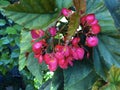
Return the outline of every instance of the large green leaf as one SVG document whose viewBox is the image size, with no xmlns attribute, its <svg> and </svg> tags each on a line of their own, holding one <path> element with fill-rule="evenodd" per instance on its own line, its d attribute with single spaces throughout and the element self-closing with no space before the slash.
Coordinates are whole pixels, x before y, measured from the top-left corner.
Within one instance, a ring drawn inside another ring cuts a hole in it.
<svg viewBox="0 0 120 90">
<path fill-rule="evenodd" d="M 60 11 L 62 7 L 69 7 L 71 5 L 71 1 L 73 0 L 53 0 L 55 1 L 51 0 L 35 0 L 37 1 L 31 0 L 21 0 L 21 1 L 15 4 L 11 5 L 6 8 L 5 7 L 6 13 L 6 15 L 17 23 L 27 28 L 31 29 L 40 28 L 44 28 L 48 27 L 48 26 L 53 24 L 56 19 L 57 19 L 59 14 L 60 14 Z"/>
<path fill-rule="evenodd" d="M 105 63 L 103 59 L 100 55 L 100 51 L 99 53 L 98 49 L 94 49 L 93 51 L 94 53 L 94 57 L 93 55 L 94 63 L 93 61 L 96 72 L 97 73 L 105 80 L 106 80 L 107 76 L 107 72 L 109 68 L 106 66 L 105 67 Z"/>
<path fill-rule="evenodd" d="M 108 67 L 112 65 L 114 65 L 120 67 L 120 57 L 119 59 L 120 55 L 120 49 L 119 51 L 120 45 L 119 47 L 120 39 L 120 34 L 115 34 L 117 35 L 101 35 L 99 36 L 100 40 L 99 38 L 99 43 L 98 47 L 100 54 L 103 58 L 105 62 L 105 63 Z"/>
<path fill-rule="evenodd" d="M 0 8 L 7 6 L 11 3 L 10 2 L 6 0 L 0 0 Z"/>
<path fill-rule="evenodd" d="M 104 0 L 87 0 L 87 13 L 95 13 L 96 16 L 99 21 L 99 23 L 101 26 L 101 33 L 108 34 L 109 33 L 113 33 L 117 32 L 116 27 L 115 29 L 114 21 L 111 15 L 106 7 L 104 3 Z"/>
<path fill-rule="evenodd" d="M 97 76 L 92 68 L 90 64 L 83 61 L 84 62 L 77 61 L 79 62 L 75 62 L 73 67 L 70 67 L 66 70 L 64 70 L 64 90 L 90 90 L 92 85 L 96 79 Z"/>
<path fill-rule="evenodd" d="M 21 33 L 21 37 L 20 46 L 20 50 L 19 63 L 19 70 L 22 70 L 26 65 L 26 59 L 27 61 L 26 53 L 30 51 L 28 50 L 31 50 L 31 44 L 32 46 L 31 42 L 32 38 L 31 37 L 30 32 L 28 32 L 24 30 L 22 30 Z"/>
<path fill-rule="evenodd" d="M 70 20 L 68 27 L 67 36 L 67 40 L 70 40 L 72 36 L 74 36 L 76 31 L 79 26 L 79 15 L 76 13 L 75 13 L 71 15 Z"/>
<path fill-rule="evenodd" d="M 39 64 L 38 60 L 34 58 L 34 54 L 32 53 L 30 54 L 29 55 L 27 62 L 27 67 L 29 70 L 36 78 L 40 83 L 42 83 L 43 77 L 43 70 L 46 70 L 46 65 L 44 64 Z"/>
<path fill-rule="evenodd" d="M 52 79 L 52 86 L 51 90 L 63 90 L 64 86 L 64 81 L 63 70 L 59 68 L 55 71 L 53 78 Z"/>
<path fill-rule="evenodd" d="M 23 13 L 21 12 L 27 13 L 25 12 L 30 13 L 40 13 L 44 14 L 49 13 L 53 13 L 55 10 L 55 2 L 52 1 L 54 0 L 46 0 L 48 1 L 44 0 L 35 0 L 37 1 L 31 0 L 19 0 L 21 1 L 12 5 L 10 5 L 6 8 L 5 9 L 9 11 L 11 11 L 11 10 L 15 12 L 18 12 Z"/>
<path fill-rule="evenodd" d="M 95 53 L 94 51 L 94 63 L 96 70 L 99 74 L 101 76 L 105 79 L 106 78 L 106 74 L 105 74 L 108 69 L 113 65 L 118 66 L 116 67 L 120 67 L 120 57 L 119 59 L 120 55 L 120 50 L 117 48 L 120 48 L 119 44 L 120 42 L 120 33 L 119 35 L 115 34 L 117 35 L 99 35 L 99 43 L 98 48 L 95 48 L 95 51 L 97 50 L 99 52 L 98 55 L 96 51 Z"/>
<path fill-rule="evenodd" d="M 67 36 L 67 40 L 70 40 L 72 36 L 74 36 L 77 29 L 78 29 L 80 22 L 80 20 L 79 20 L 81 16 L 80 13 L 80 11 L 85 12 L 86 10 L 86 1 L 84 0 L 73 0 L 74 5 L 76 10 L 75 13 L 70 16 L 70 18 L 68 26 Z"/>
<path fill-rule="evenodd" d="M 106 5 L 109 10 L 111 14 L 114 19 L 115 22 L 118 29 L 120 30 L 120 4 L 119 0 L 104 0 Z"/>
<path fill-rule="evenodd" d="M 45 81 L 43 85 L 42 83 L 42 86 L 38 89 L 41 90 L 50 90 L 51 88 L 51 84 L 52 80 L 51 79 L 47 80 L 46 83 Z"/>
<path fill-rule="evenodd" d="M 87 13 L 95 13 L 96 16 L 99 21 L 99 22 L 101 26 L 101 33 L 98 35 L 99 41 L 98 47 L 94 48 L 94 55 L 93 53 L 94 61 L 94 65 L 97 73 L 105 80 L 106 80 L 106 71 L 108 71 L 112 65 L 114 65 L 120 67 L 120 58 L 119 60 L 120 54 L 120 50 L 117 48 L 120 48 L 119 44 L 120 42 L 120 35 L 117 29 L 116 29 L 114 21 L 111 15 L 106 7 L 104 3 L 104 0 L 87 0 Z"/>
</svg>

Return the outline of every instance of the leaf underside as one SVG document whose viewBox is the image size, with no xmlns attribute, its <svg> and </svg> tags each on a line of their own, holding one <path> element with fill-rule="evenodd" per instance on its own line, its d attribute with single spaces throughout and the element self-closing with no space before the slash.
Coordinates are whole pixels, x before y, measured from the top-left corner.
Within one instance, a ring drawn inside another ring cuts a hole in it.
<svg viewBox="0 0 120 90">
<path fill-rule="evenodd" d="M 72 0 L 46 0 L 48 1 L 44 0 L 35 0 L 37 1 L 31 0 L 20 0 L 20 2 L 16 3 L 5 8 L 6 12 L 6 16 L 11 19 L 15 21 L 17 23 L 31 30 L 32 29 L 48 29 L 46 28 L 54 24 L 54 22 L 58 17 L 60 13 L 60 11 L 62 8 L 63 7 L 68 7 L 72 4 Z"/>
</svg>

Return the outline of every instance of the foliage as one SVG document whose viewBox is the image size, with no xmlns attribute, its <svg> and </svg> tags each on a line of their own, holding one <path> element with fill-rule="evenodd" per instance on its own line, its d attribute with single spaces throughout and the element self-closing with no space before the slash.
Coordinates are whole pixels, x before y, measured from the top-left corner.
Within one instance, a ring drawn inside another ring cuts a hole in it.
<svg viewBox="0 0 120 90">
<path fill-rule="evenodd" d="M 6 12 L 6 15 L 10 18 L 11 18 L 21 25 L 22 25 L 27 28 L 32 29 L 46 28 L 47 27 L 53 24 L 54 22 L 54 20 L 56 20 L 60 10 L 63 7 L 67 7 L 71 4 L 71 0 L 63 0 L 61 1 L 57 0 L 54 1 L 50 0 L 47 1 L 43 0 L 39 1 L 39 0 L 36 1 L 32 0 L 31 1 L 30 3 L 29 0 L 21 0 L 20 4 L 17 4 L 17 3 L 13 6 L 9 6 L 5 9 L 9 12 Z M 29 19 L 27 18 L 32 17 Z M 52 7 L 52 8 L 50 7 L 51 5 Z M 56 1 L 56 4 L 55 3 L 55 1 Z M 56 5 L 57 5 L 58 6 L 54 6 Z M 32 10 L 31 8 L 32 5 Z M 50 5 L 49 3 L 50 1 Z M 18 7 L 19 5 L 19 9 Z M 33 8 L 34 6 L 34 10 Z M 36 7 L 37 6 L 39 7 Z M 13 8 L 15 9 L 12 9 Z"/>
<path fill-rule="evenodd" d="M 11 3 L 13 3 L 18 0 L 0 0 L 0 89 L 5 90 L 3 89 L 10 86 L 10 85 L 14 87 L 14 85 L 17 89 L 22 82 L 23 86 L 24 87 L 28 88 L 28 83 L 33 89 L 34 87 L 34 83 L 33 79 L 34 79 L 33 75 L 26 69 L 25 69 L 20 72 L 19 73 L 18 68 L 15 67 L 18 66 L 18 62 L 20 53 L 20 35 L 21 31 L 23 28 L 23 27 L 17 24 L 16 24 L 11 20 L 7 18 L 2 7 L 6 7 L 7 6 Z M 15 81 L 14 79 L 17 77 L 17 78 Z M 24 79 L 21 79 L 22 78 Z M 22 80 L 19 80 L 20 79 Z"/>
<path fill-rule="evenodd" d="M 113 65 L 117 67 L 120 67 L 120 58 L 119 60 L 120 52 L 119 47 L 120 39 L 120 34 L 118 29 L 119 27 L 117 20 L 115 20 L 117 24 L 117 29 L 115 26 L 114 20 L 111 15 L 109 11 L 106 6 L 107 0 L 86 0 L 86 5 L 81 6 L 80 3 L 74 3 L 75 7 L 76 7 L 76 11 L 80 8 L 85 7 L 81 10 L 86 10 L 86 13 L 95 13 L 96 16 L 101 26 L 101 33 L 98 35 L 99 39 L 99 44 L 97 47 L 93 48 L 92 55 L 89 59 L 86 59 L 82 62 L 75 62 L 75 65 L 65 70 L 58 69 L 55 73 L 52 79 L 49 82 L 45 81 L 49 84 L 42 84 L 47 86 L 48 88 L 48 86 L 54 90 L 90 90 L 93 84 L 97 79 L 99 77 L 101 77 L 103 81 L 107 82 L 107 72 Z M 25 65 L 33 75 L 42 83 L 44 72 L 47 72 L 46 68 L 42 67 L 45 65 L 39 65 L 38 63 L 31 52 L 31 38 L 29 30 L 34 29 L 43 29 L 46 31 L 48 27 L 52 26 L 52 25 L 56 24 L 56 21 L 61 19 L 60 12 L 63 7 L 70 8 L 68 7 L 73 6 L 72 0 L 55 0 L 54 1 L 50 0 L 35 0 L 37 1 L 31 0 L 32 1 L 26 0 L 21 0 L 20 2 L 9 6 L 5 8 L 4 8 L 6 12 L 7 17 L 13 20 L 17 23 L 25 27 L 22 29 L 21 34 L 20 48 L 19 67 L 20 71 L 21 70 L 25 68 Z M 70 19 L 67 29 L 69 30 L 68 33 L 68 37 L 72 37 L 74 34 L 79 24 L 78 17 L 78 11 L 77 14 L 73 14 Z M 109 86 L 112 84 L 111 83 L 104 87 L 103 88 L 102 86 L 103 90 L 106 90 L 110 88 L 114 88 L 114 86 Z M 114 75 L 113 74 L 118 71 L 113 67 L 110 72 L 110 75 Z M 13 33 L 9 32 L 12 30 L 7 30 L 7 33 L 12 34 L 16 33 L 13 29 Z M 1 39 L 5 41 L 6 42 L 2 44 L 7 44 L 9 41 L 5 38 L 6 39 Z M 28 53 L 28 56 L 26 56 L 26 53 Z M 78 0 L 73 0 L 74 1 L 80 1 Z M 3 22 L 4 24 L 4 21 L 0 21 Z M 80 0 L 83 1 L 85 0 Z"/>
<path fill-rule="evenodd" d="M 67 33 L 68 35 L 67 34 L 67 38 L 69 41 L 71 37 L 74 36 L 75 32 L 79 26 L 80 21 L 79 18 L 81 17 L 80 12 L 80 11 L 85 12 L 86 12 L 86 5 L 84 4 L 86 4 L 85 0 L 80 0 L 82 1 L 78 0 L 73 0 L 75 8 L 76 8 L 76 12 L 70 17 L 70 21 L 68 27 L 69 25 Z"/>
<path fill-rule="evenodd" d="M 112 66 L 110 70 L 108 75 L 106 76 L 108 76 L 107 81 L 108 82 L 103 84 L 101 83 L 103 82 L 97 81 L 96 82 L 93 86 L 92 90 L 119 90 L 120 88 L 120 68 L 118 68 L 114 66 Z M 105 84 L 105 85 L 104 86 L 104 84 Z M 102 87 L 102 85 L 103 85 L 103 86 Z"/>
<path fill-rule="evenodd" d="M 1 67 L 0 70 L 4 74 L 11 69 L 14 65 L 18 65 L 18 63 L 13 61 L 17 61 L 19 58 L 18 59 L 20 51 L 19 49 L 19 45 L 20 33 L 21 26 L 20 26 L 16 24 L 15 26 L 11 20 L 7 20 L 7 19 L 4 15 L 3 13 L 2 15 L 2 10 L 0 14 L 1 18 L 1 24 L 0 29 L 1 27 L 0 34 L 0 48 L 1 46 L 0 51 L 0 56 L 1 54 L 0 60 L 0 64 L 1 62 L 0 67 Z"/>
</svg>

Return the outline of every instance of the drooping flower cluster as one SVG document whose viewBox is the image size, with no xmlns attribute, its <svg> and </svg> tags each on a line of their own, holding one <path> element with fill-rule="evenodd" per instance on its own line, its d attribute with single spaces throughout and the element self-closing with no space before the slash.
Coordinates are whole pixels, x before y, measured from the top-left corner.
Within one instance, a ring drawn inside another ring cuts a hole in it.
<svg viewBox="0 0 120 90">
<path fill-rule="evenodd" d="M 35 58 L 37 58 L 40 64 L 41 63 L 44 61 L 48 66 L 50 70 L 51 71 L 55 71 L 59 65 L 60 69 L 61 68 L 65 69 L 68 68 L 69 64 L 71 66 L 73 66 L 73 61 L 76 60 L 82 60 L 84 58 L 84 54 L 85 52 L 83 48 L 79 47 L 78 42 L 79 44 L 79 40 L 78 39 L 80 38 L 74 38 L 71 43 L 73 44 L 69 45 L 63 45 L 57 44 L 55 47 L 55 51 L 50 53 L 44 53 L 46 49 L 47 45 L 47 43 L 43 40 L 38 41 L 40 42 L 36 42 L 32 45 L 32 49 L 34 53 Z"/>
<path fill-rule="evenodd" d="M 54 42 L 55 36 L 60 34 L 59 28 L 55 26 L 50 27 L 46 32 L 42 30 L 32 30 L 31 33 L 32 37 L 34 40 L 32 46 L 32 50 L 34 53 L 34 57 L 37 58 L 39 63 L 45 62 L 47 64 L 50 71 L 54 71 L 59 67 L 63 69 L 67 69 L 69 65 L 70 66 L 73 66 L 73 61 L 77 60 L 82 61 L 84 57 L 90 58 L 89 57 L 89 52 L 90 51 L 86 50 L 86 46 L 87 47 L 89 48 L 94 47 L 98 44 L 98 40 L 97 35 L 100 31 L 100 27 L 98 23 L 98 20 L 96 19 L 94 14 L 89 14 L 80 18 L 80 25 L 82 29 L 78 31 L 76 29 L 76 33 L 77 32 L 75 36 L 73 36 L 69 42 L 70 43 L 66 43 L 66 40 L 64 39 L 66 36 L 66 34 L 64 34 L 60 33 L 64 36 L 63 37 L 60 41 L 59 37 L 56 44 L 56 42 Z M 72 11 L 68 9 L 64 8 L 63 8 L 61 12 L 61 14 L 68 18 L 72 13 Z M 82 36 L 85 36 L 84 40 L 80 37 Z M 51 39 L 49 42 L 48 39 Z"/>
<path fill-rule="evenodd" d="M 100 29 L 101 29 L 100 25 L 98 24 L 98 20 L 96 19 L 94 14 L 89 14 L 84 16 L 80 19 L 81 23 L 82 28 L 83 26 L 83 30 L 86 34 L 86 38 L 87 36 L 86 41 L 86 45 L 89 47 L 93 47 L 97 45 L 98 43 L 98 39 L 96 35 L 100 33 Z"/>
</svg>

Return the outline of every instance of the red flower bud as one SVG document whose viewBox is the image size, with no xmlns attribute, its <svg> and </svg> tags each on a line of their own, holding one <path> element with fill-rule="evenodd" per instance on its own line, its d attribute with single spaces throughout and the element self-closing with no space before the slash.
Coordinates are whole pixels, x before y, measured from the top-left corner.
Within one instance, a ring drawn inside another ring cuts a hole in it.
<svg viewBox="0 0 120 90">
<path fill-rule="evenodd" d="M 31 33 L 33 39 L 42 38 L 40 37 L 44 36 L 44 34 L 45 34 L 43 30 L 32 30 Z"/>
<path fill-rule="evenodd" d="M 98 34 L 100 31 L 101 27 L 97 24 L 91 26 L 91 30 L 93 34 Z"/>
<path fill-rule="evenodd" d="M 58 30 L 54 27 L 50 27 L 52 28 L 49 28 L 49 33 L 52 35 L 50 36 L 55 36 L 57 31 Z"/>
<path fill-rule="evenodd" d="M 98 45 L 98 38 L 95 36 L 91 37 L 87 37 L 86 39 L 86 43 L 88 47 L 94 47 Z"/>
<path fill-rule="evenodd" d="M 86 20 L 88 24 L 90 24 L 94 22 L 95 18 L 95 14 L 89 14 L 86 16 Z"/>
<path fill-rule="evenodd" d="M 65 17 L 69 17 L 72 13 L 72 11 L 66 8 L 62 8 L 61 12 Z"/>
<path fill-rule="evenodd" d="M 42 46 L 42 43 L 41 42 L 37 42 L 32 45 L 32 49 L 35 54 L 40 54 Z"/>
</svg>

